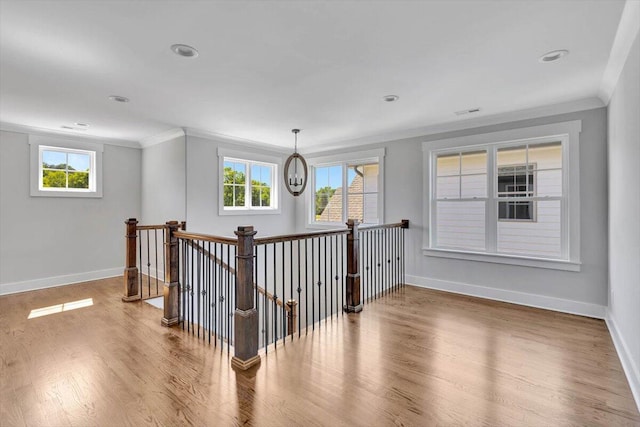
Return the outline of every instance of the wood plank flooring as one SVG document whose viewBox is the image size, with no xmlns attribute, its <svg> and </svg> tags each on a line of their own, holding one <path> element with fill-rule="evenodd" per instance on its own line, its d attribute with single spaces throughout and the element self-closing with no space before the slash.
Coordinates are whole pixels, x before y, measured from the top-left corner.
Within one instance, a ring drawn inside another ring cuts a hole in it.
<svg viewBox="0 0 640 427">
<path fill-rule="evenodd" d="M 315 331 L 264 354 L 260 366 L 240 375 L 230 368 L 230 356 L 177 329 L 160 326 L 161 311 L 143 302 L 121 303 L 121 278 L 116 278 L 0 297 L 0 426 L 140 426 L 144 425 L 369 426 L 487 425 L 492 426 L 640 426 L 639 414 L 607 330 L 603 321 L 410 287 L 365 306 L 363 313 L 345 315 L 316 327 Z M 92 297 L 94 305 L 27 320 L 30 310 Z"/>
</svg>

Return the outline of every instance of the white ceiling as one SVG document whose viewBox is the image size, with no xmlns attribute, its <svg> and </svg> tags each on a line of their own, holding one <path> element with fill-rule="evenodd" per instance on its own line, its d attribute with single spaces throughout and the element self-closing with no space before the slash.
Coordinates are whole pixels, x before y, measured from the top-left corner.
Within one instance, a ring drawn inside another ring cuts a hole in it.
<svg viewBox="0 0 640 427">
<path fill-rule="evenodd" d="M 182 1 L 0 1 L 0 121 L 55 130 L 75 122 L 91 123 L 87 135 L 138 141 L 179 126 L 272 145 L 292 147 L 291 128 L 301 127 L 300 144 L 302 151 L 405 133 L 410 129 L 583 99 L 597 96 L 624 5 L 622 0 L 580 1 L 488 1 L 276 2 L 266 1 L 204 2 Z M 168 47 L 176 42 L 196 46 L 201 56 L 191 59 L 176 56 Z M 569 49 L 571 54 L 557 63 L 541 63 L 538 56 L 553 49 Z M 481 107 L 479 115 L 456 116 L 453 111 Z M 132 101 L 123 105 L 107 99 L 110 94 L 128 96 Z M 383 95 L 396 94 L 401 98 L 395 103 L 382 102 Z"/>
</svg>

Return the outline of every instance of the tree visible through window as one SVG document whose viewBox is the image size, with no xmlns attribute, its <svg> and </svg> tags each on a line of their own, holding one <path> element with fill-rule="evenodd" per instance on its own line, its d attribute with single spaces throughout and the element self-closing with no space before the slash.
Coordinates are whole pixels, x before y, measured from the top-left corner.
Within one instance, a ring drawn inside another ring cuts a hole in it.
<svg viewBox="0 0 640 427">
<path fill-rule="evenodd" d="M 41 180 L 40 189 L 45 190 L 49 189 L 75 191 L 88 191 L 91 187 L 91 179 L 93 159 L 94 154 L 91 152 L 76 150 L 70 150 L 59 148 L 54 148 L 42 147 L 41 152 L 40 175 Z"/>
</svg>

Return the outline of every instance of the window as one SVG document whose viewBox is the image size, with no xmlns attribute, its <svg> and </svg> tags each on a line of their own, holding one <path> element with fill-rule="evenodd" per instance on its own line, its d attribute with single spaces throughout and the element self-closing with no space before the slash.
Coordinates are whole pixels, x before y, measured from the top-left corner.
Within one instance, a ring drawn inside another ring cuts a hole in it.
<svg viewBox="0 0 640 427">
<path fill-rule="evenodd" d="M 430 255 L 556 268 L 575 269 L 579 267 L 579 156 L 578 147 L 579 121 L 560 124 L 424 143 L 426 165 L 429 169 L 428 245 L 424 253 Z M 534 260 L 553 261 L 573 265 L 566 268 Z M 519 134 L 530 137 L 512 138 Z"/>
<path fill-rule="evenodd" d="M 102 145 L 98 144 L 60 140 L 44 137 L 30 136 L 31 152 L 31 196 L 68 197 L 102 197 L 101 173 Z"/>
<path fill-rule="evenodd" d="M 90 151 L 66 149 L 54 147 L 39 146 L 40 157 L 39 190 L 42 191 L 59 190 L 74 191 L 92 191 L 95 187 L 95 175 L 93 172 L 95 169 L 95 152 Z"/>
<path fill-rule="evenodd" d="M 278 165 L 279 159 L 264 156 L 219 149 L 221 178 L 220 179 L 221 186 L 220 197 L 220 214 L 271 213 L 279 212 L 278 207 Z"/>
<path fill-rule="evenodd" d="M 311 166 L 312 189 L 309 201 L 310 211 L 309 225 L 343 224 L 349 219 L 356 219 L 360 222 L 367 224 L 377 224 L 381 222 L 382 194 L 382 169 L 381 160 L 384 155 L 384 150 L 373 150 L 368 152 L 352 153 L 348 155 L 308 159 Z"/>
</svg>

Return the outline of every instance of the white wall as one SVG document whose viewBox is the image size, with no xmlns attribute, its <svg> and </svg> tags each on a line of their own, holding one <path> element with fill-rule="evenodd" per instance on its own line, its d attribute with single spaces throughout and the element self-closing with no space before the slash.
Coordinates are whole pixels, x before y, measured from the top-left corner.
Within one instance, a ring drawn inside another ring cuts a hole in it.
<svg viewBox="0 0 640 427">
<path fill-rule="evenodd" d="M 637 35 L 609 105 L 608 127 L 609 131 L 609 256 L 609 306 L 607 322 L 637 402 L 640 409 L 640 166 L 640 47 L 639 36 Z"/>
<path fill-rule="evenodd" d="M 295 214 L 294 197 L 285 190 L 281 168 L 277 178 L 280 182 L 281 204 L 280 214 L 227 215 L 219 216 L 218 202 L 219 180 L 218 147 L 266 155 L 281 158 L 283 165 L 288 155 L 278 152 L 231 144 L 201 137 L 187 136 L 186 161 L 186 208 L 187 227 L 190 231 L 224 236 L 235 237 L 233 233 L 239 225 L 253 225 L 258 232 L 257 237 L 262 237 L 293 232 L 295 228 Z"/>
<path fill-rule="evenodd" d="M 142 149 L 142 214 L 138 224 L 163 224 L 167 221 L 172 220 L 182 221 L 186 219 L 186 175 L 185 171 L 186 163 L 185 155 L 186 137 L 182 136 Z"/>
<path fill-rule="evenodd" d="M 15 292 L 122 274 L 124 259 L 124 222 L 127 217 L 140 215 L 140 150 L 110 145 L 105 141 L 103 156 L 103 198 L 91 198 L 30 197 L 29 154 L 28 134 L 0 131 L 0 294 Z"/>
<path fill-rule="evenodd" d="M 383 146 L 387 148 L 385 159 L 385 222 L 394 222 L 409 218 L 410 224 L 406 239 L 406 264 L 407 281 L 414 284 L 582 314 L 603 317 L 607 300 L 607 195 L 606 108 L 590 110 L 431 135 L 373 145 L 369 148 Z M 423 199 L 428 193 L 423 187 L 422 142 L 569 121 L 582 119 L 582 131 L 580 135 L 581 205 L 581 240 L 582 266 L 580 272 L 575 272 L 431 257 L 422 255 L 424 225 L 423 220 Z M 300 201 L 297 206 L 297 227 L 300 232 L 305 229 L 304 202 Z M 349 150 L 336 150 L 330 154 L 337 154 Z"/>
</svg>

